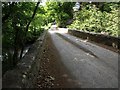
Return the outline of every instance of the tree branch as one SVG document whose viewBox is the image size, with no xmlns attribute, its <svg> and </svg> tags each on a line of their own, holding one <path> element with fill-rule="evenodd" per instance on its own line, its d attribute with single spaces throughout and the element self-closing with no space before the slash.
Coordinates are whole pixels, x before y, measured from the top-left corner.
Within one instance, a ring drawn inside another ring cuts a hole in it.
<svg viewBox="0 0 120 90">
<path fill-rule="evenodd" d="M 41 2 L 37 2 L 37 4 L 35 8 L 32 16 L 26 27 L 26 31 L 25 29 L 26 33 L 27 33 L 29 26 L 33 19 L 36 13 L 38 7 L 40 3 Z"/>
<path fill-rule="evenodd" d="M 26 37 L 30 23 L 31 23 L 36 13 L 38 7 L 40 3 L 41 2 L 37 2 L 37 4 L 35 8 L 32 16 L 26 27 L 25 32 L 25 38 L 24 38 L 22 43 L 23 43 L 20 55 L 20 60 L 22 57 L 23 52 L 24 48 L 24 44 L 26 43 Z"/>
</svg>

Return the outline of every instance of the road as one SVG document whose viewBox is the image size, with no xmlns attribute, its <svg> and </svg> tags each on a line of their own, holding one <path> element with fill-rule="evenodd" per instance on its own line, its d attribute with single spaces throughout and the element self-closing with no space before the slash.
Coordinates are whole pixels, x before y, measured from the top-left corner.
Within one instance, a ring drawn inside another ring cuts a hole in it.
<svg viewBox="0 0 120 90">
<path fill-rule="evenodd" d="M 49 31 L 48 34 L 50 36 L 51 42 L 48 42 L 55 46 L 56 51 L 52 52 L 52 50 L 51 49 L 51 53 L 54 57 L 54 55 L 58 55 L 56 59 L 54 59 L 54 61 L 55 63 L 50 64 L 49 68 L 54 67 L 54 71 L 56 69 L 55 73 L 59 73 L 63 74 L 63 77 L 69 77 L 72 79 L 63 79 L 62 83 L 64 84 L 63 82 L 67 83 L 67 81 L 72 82 L 67 85 L 66 87 L 71 87 L 89 88 L 117 88 L 118 86 L 118 54 L 114 52 L 104 48 L 96 45 L 85 40 L 83 40 L 74 36 L 67 34 L 67 30 L 63 32 L 62 29 L 59 31 Z M 56 74 L 56 76 L 52 75 L 55 77 L 59 79 L 61 75 Z M 49 59 L 50 62 L 53 62 L 51 57 Z M 65 87 L 64 85 L 61 85 L 61 87 Z M 58 66 L 58 62 L 62 64 L 60 64 Z M 50 47 L 49 45 L 49 48 L 52 48 L 52 46 Z M 58 69 L 63 69 L 62 71 Z M 60 82 L 56 82 L 60 84 L 61 84 Z M 51 71 L 52 72 L 54 72 L 50 74 L 52 74 L 55 72 Z M 73 86 L 73 87 L 71 86 L 72 84 Z M 49 50 L 48 52 L 50 53 Z M 55 61 L 58 60 L 60 61 Z M 65 72 L 66 74 L 63 73 Z M 46 57 L 48 57 L 47 55 Z M 52 70 L 51 68 L 50 70 Z M 57 87 L 56 85 L 55 87 Z"/>
</svg>

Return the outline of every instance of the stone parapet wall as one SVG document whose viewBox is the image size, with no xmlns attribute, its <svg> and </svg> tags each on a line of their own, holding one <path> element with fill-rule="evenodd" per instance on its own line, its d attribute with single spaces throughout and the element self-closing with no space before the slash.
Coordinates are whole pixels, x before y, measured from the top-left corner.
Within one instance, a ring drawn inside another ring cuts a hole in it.
<svg viewBox="0 0 120 90">
<path fill-rule="evenodd" d="M 106 45 L 120 50 L 120 38 L 110 36 L 101 34 L 94 33 L 86 32 L 75 30 L 68 29 L 68 33 L 72 35 L 76 36 L 80 38 L 85 39 L 96 42 L 96 43 L 100 43 Z"/>
<path fill-rule="evenodd" d="M 44 47 L 43 48 L 44 44 L 44 43 L 46 39 L 46 35 L 47 31 L 45 30 L 42 34 L 37 40 L 30 48 L 28 52 L 24 57 L 17 65 L 15 68 L 15 69 L 8 71 L 4 74 L 2 81 L 2 85 L 3 87 L 1 88 L 34 88 L 35 82 L 36 81 L 39 70 L 40 64 L 40 58 L 41 58 Z"/>
</svg>

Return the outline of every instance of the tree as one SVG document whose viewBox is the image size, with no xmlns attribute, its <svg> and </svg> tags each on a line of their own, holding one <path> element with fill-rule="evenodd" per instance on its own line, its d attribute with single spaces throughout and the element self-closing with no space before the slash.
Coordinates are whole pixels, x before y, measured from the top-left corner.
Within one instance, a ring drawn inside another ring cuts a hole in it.
<svg viewBox="0 0 120 90">
<path fill-rule="evenodd" d="M 99 3 L 101 2 L 97 3 L 95 2 L 91 4 L 89 3 L 82 3 L 81 8 L 78 12 L 75 12 L 77 16 L 76 15 L 76 20 L 74 20 L 74 22 L 70 25 L 67 27 L 72 28 L 86 31 L 99 33 L 103 33 L 103 32 L 109 35 L 116 36 L 118 36 L 118 30 L 119 32 L 118 25 L 118 21 L 119 23 L 118 19 L 119 15 L 118 17 L 119 9 L 119 3 L 102 3 L 104 2 Z"/>
<path fill-rule="evenodd" d="M 25 38 L 23 39 L 21 52 L 20 57 L 21 60 L 22 56 L 24 48 L 25 45 L 24 45 L 26 41 L 26 36 L 28 31 L 29 26 L 35 16 L 37 9 L 40 3 L 41 2 L 37 2 L 37 4 L 35 8 L 32 16 L 26 27 L 25 32 L 25 37 L 24 35 Z"/>
<path fill-rule="evenodd" d="M 67 20 L 69 20 L 73 18 L 73 12 L 72 8 L 74 4 L 73 2 L 47 2 L 46 5 L 45 10 L 46 8 L 46 13 L 47 15 L 45 16 L 49 17 L 46 19 L 48 19 L 48 23 L 50 23 L 56 21 L 58 26 L 61 27 L 66 27 L 67 23 Z"/>
<path fill-rule="evenodd" d="M 42 25 L 44 26 L 44 20 L 45 19 L 42 19 L 44 15 L 43 16 L 44 11 L 43 7 L 39 6 L 39 4 L 40 2 L 37 3 L 33 2 L 3 2 L 2 5 L 2 11 L 3 9 L 2 18 L 2 32 L 3 30 L 2 38 L 3 54 L 2 52 L 3 58 L 3 62 L 2 60 L 3 66 L 3 73 L 7 70 L 12 68 L 16 65 L 19 60 L 21 48 L 25 47 L 29 42 L 32 42 L 36 40 L 40 35 L 43 32 Z M 42 22 L 43 22 L 43 23 L 39 23 Z M 38 24 L 35 24 L 36 23 Z M 21 55 L 22 57 L 22 54 Z"/>
</svg>

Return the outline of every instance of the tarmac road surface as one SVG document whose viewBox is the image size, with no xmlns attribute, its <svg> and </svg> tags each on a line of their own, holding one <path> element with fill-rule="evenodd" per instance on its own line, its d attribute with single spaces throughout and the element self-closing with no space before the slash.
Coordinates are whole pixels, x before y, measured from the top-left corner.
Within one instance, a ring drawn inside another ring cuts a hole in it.
<svg viewBox="0 0 120 90">
<path fill-rule="evenodd" d="M 57 52 L 51 52 L 53 56 L 54 55 L 58 55 L 59 52 L 59 56 L 58 59 L 63 65 L 58 64 L 56 63 L 51 65 L 49 68 L 52 67 L 56 68 L 56 73 L 60 73 L 59 69 L 61 66 L 63 70 L 67 70 L 69 73 L 63 76 L 66 77 L 71 75 L 78 83 L 76 86 L 74 84 L 74 89 L 75 87 L 88 88 L 117 88 L 118 86 L 118 53 L 111 51 L 102 47 L 96 45 L 87 41 L 68 34 L 64 31 L 64 32 L 61 31 L 62 29 L 59 31 L 49 31 L 48 34 L 50 37 L 51 41 L 50 43 L 54 45 L 54 46 L 57 50 Z M 57 74 L 57 78 L 61 76 Z M 72 87 L 69 85 L 68 85 L 68 86 Z M 55 60 L 57 60 L 56 58 Z M 49 47 L 50 49 L 50 46 Z M 63 66 L 65 67 L 62 67 Z M 70 79 L 69 80 L 70 82 Z M 72 79 L 71 80 L 72 82 Z"/>
</svg>

